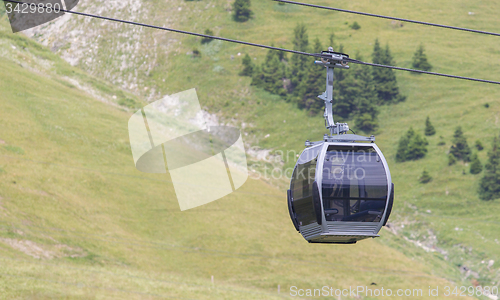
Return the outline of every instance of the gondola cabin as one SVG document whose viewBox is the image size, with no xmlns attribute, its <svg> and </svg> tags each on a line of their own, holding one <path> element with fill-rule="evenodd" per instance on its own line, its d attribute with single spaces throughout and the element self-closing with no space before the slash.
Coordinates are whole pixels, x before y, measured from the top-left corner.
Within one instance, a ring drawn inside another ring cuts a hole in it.
<svg viewBox="0 0 500 300">
<path fill-rule="evenodd" d="M 394 189 L 387 163 L 380 149 L 373 143 L 347 142 L 328 139 L 322 142 L 317 142 L 304 150 L 300 156 L 294 169 L 288 193 L 288 205 L 290 216 L 295 227 L 309 243 L 336 243 L 349 244 L 368 238 L 378 237 L 379 230 L 386 224 L 392 208 L 394 193 Z M 356 135 L 340 135 L 347 137 Z"/>
</svg>

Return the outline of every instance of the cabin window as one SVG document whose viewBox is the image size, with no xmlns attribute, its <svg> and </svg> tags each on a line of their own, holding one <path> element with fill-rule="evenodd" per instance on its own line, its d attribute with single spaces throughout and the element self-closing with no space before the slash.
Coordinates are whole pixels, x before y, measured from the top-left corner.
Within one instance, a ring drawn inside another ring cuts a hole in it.
<svg viewBox="0 0 500 300">
<path fill-rule="evenodd" d="M 320 145 L 315 147 L 306 149 L 300 156 L 292 176 L 291 185 L 292 204 L 298 221 L 301 226 L 307 225 L 316 222 L 316 218 L 312 198 L 313 184 L 315 180 L 318 154 L 322 147 Z"/>
<path fill-rule="evenodd" d="M 387 199 L 387 191 L 388 187 L 386 171 L 380 157 L 377 153 L 374 148 L 365 146 L 346 146 L 330 145 L 327 150 L 322 172 L 322 196 L 326 221 L 379 222 L 384 211 Z"/>
</svg>

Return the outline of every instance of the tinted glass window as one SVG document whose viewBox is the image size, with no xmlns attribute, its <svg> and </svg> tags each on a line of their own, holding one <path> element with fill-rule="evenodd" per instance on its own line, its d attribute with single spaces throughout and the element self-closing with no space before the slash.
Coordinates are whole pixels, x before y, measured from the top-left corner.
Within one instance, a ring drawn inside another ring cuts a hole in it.
<svg viewBox="0 0 500 300">
<path fill-rule="evenodd" d="M 326 154 L 323 169 L 322 194 L 326 220 L 333 221 L 379 222 L 385 208 L 387 197 L 387 181 L 386 172 L 380 158 L 376 152 L 372 147 L 362 146 L 329 146 Z"/>
<path fill-rule="evenodd" d="M 291 194 L 293 201 L 292 203 L 294 208 L 299 225 L 307 225 L 316 222 L 316 218 L 312 198 L 312 189 L 315 178 L 317 162 L 317 156 L 321 147 L 314 147 L 316 148 L 307 149 L 302 153 L 292 176 L 291 185 Z M 298 163 L 300 162 L 306 162 L 304 163 Z"/>
</svg>

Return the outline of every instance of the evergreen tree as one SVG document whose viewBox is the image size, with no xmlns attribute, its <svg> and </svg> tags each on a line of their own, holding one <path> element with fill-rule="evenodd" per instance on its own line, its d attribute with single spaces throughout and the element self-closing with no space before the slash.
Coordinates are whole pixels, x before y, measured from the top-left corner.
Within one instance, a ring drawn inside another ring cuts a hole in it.
<svg viewBox="0 0 500 300">
<path fill-rule="evenodd" d="M 377 95 L 370 68 L 367 66 L 357 66 L 353 71 L 354 77 L 357 83 L 358 88 L 358 92 L 354 100 L 354 117 L 356 128 L 367 132 L 375 130 L 378 126 L 377 120 L 378 110 L 376 105 L 377 101 Z M 364 60 L 358 55 L 357 60 Z"/>
<path fill-rule="evenodd" d="M 424 168 L 424 170 L 420 178 L 419 179 L 420 183 L 424 183 L 423 184 L 430 182 L 432 179 L 432 178 L 426 170 Z"/>
<path fill-rule="evenodd" d="M 406 134 L 401 137 L 399 143 L 398 142 L 398 147 L 396 155 L 396 161 L 399 162 L 403 162 L 407 160 L 408 144 L 415 134 L 415 133 L 412 127 L 410 127 L 410 128 Z"/>
<path fill-rule="evenodd" d="M 416 133 L 411 127 L 406 134 L 400 139 L 396 155 L 396 162 L 403 162 L 409 160 L 416 160 L 424 157 L 427 152 L 427 147 L 428 143 L 426 139 L 421 137 L 420 134 Z"/>
<path fill-rule="evenodd" d="M 470 152 L 471 152 L 466 139 L 463 134 L 461 127 L 460 126 L 456 128 L 453 138 L 452 143 L 453 143 L 450 149 L 450 154 L 454 156 L 457 160 L 470 161 Z"/>
<path fill-rule="evenodd" d="M 495 136 L 492 149 L 488 154 L 488 161 L 485 166 L 485 171 L 483 176 L 480 181 L 479 191 L 479 197 L 483 200 L 491 200 L 500 198 L 500 145 L 499 140 Z"/>
<path fill-rule="evenodd" d="M 417 50 L 414 55 L 413 59 L 412 66 L 415 69 L 426 71 L 430 71 L 432 69 L 432 65 L 428 62 L 427 58 L 424 52 L 424 47 L 421 43 L 419 47 Z"/>
<path fill-rule="evenodd" d="M 379 100 L 379 104 L 398 103 L 396 102 L 404 101 L 406 97 L 399 94 L 399 89 L 397 84 L 397 80 L 394 73 L 392 69 L 384 68 L 372 68 L 373 78 L 376 85 L 375 85 Z M 386 46 L 385 50 L 382 49 L 379 43 L 377 38 L 375 41 L 373 53 L 372 55 L 373 63 L 377 64 L 390 65 L 394 65 L 393 60 L 388 44 Z"/>
<path fill-rule="evenodd" d="M 407 160 L 416 160 L 424 157 L 427 152 L 427 147 L 428 143 L 426 139 L 421 137 L 419 133 L 416 133 L 412 139 L 410 141 L 408 145 L 407 156 Z"/>
<path fill-rule="evenodd" d="M 233 4 L 233 19 L 238 22 L 245 22 L 249 20 L 252 17 L 253 13 L 250 9 L 251 4 L 249 0 L 236 0 Z"/>
<path fill-rule="evenodd" d="M 239 74 L 239 75 L 244 76 L 252 76 L 254 71 L 255 66 L 254 65 L 251 58 L 248 54 L 246 54 L 242 61 L 243 69 Z"/>
<path fill-rule="evenodd" d="M 262 87 L 263 85 L 262 74 L 260 66 L 256 65 L 254 65 L 252 78 L 251 85 L 256 85 L 254 86 Z"/>
<path fill-rule="evenodd" d="M 287 100 L 291 102 L 299 103 L 302 101 L 301 94 L 304 94 L 297 90 L 300 84 L 306 75 L 309 69 L 310 59 L 306 55 L 293 54 L 290 61 L 291 65 L 290 80 L 290 90 L 291 92 Z M 294 28 L 294 38 L 293 40 L 294 50 L 305 52 L 309 52 L 309 43 L 307 29 L 306 24 L 300 23 Z"/>
<path fill-rule="evenodd" d="M 478 157 L 477 153 L 474 153 L 471 157 L 470 173 L 473 174 L 477 174 L 481 172 L 482 170 L 482 165 Z"/>
<path fill-rule="evenodd" d="M 427 116 L 425 124 L 425 135 L 427 136 L 431 136 L 435 134 L 436 132 L 432 124 L 431 124 L 429 116 Z"/>
<path fill-rule="evenodd" d="M 353 72 L 354 67 L 348 70 L 344 70 L 340 69 L 335 71 L 335 77 L 334 81 L 335 87 L 333 92 L 333 96 L 334 100 L 333 107 L 335 114 L 342 118 L 348 118 L 352 115 L 350 114 L 355 111 L 355 105 L 354 103 L 356 98 L 359 93 L 359 87 Z"/>
<path fill-rule="evenodd" d="M 252 84 L 261 87 L 267 91 L 274 94 L 281 95 L 285 95 L 285 91 L 283 85 L 283 76 L 284 78 L 283 70 L 280 64 L 277 51 L 270 49 L 267 54 L 265 60 L 261 66 L 259 73 L 254 76 L 252 80 Z"/>
<path fill-rule="evenodd" d="M 296 93 L 299 97 L 300 101 L 298 103 L 299 108 L 307 109 L 311 114 L 316 114 L 322 111 L 324 106 L 324 102 L 317 97 L 325 90 L 325 83 L 324 78 L 325 74 L 324 69 L 313 63 L 312 59 L 307 66 L 307 72 L 303 80 L 299 84 L 297 88 Z M 323 47 L 319 39 L 317 37 L 314 42 L 313 51 L 315 53 L 319 53 L 322 51 Z"/>
<path fill-rule="evenodd" d="M 359 30 L 361 27 L 356 21 L 350 26 L 351 28 L 351 29 L 355 30 Z"/>
</svg>

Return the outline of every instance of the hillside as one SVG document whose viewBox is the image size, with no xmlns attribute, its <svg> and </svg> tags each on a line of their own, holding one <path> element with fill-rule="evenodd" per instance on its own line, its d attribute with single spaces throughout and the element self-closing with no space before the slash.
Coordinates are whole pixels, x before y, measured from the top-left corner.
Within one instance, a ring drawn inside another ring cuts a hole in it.
<svg viewBox="0 0 500 300">
<path fill-rule="evenodd" d="M 25 39 L 2 31 L 2 50 L 5 55 L 1 62 L 1 101 L 0 194 L 2 220 L 0 225 L 1 293 L 4 299 L 27 298 L 35 299 L 62 298 L 126 298 L 163 297 L 207 299 L 267 299 L 287 296 L 276 292 L 278 284 L 286 291 L 292 284 L 301 287 L 368 285 L 374 282 L 387 288 L 422 288 L 439 283 L 445 285 L 459 279 L 444 263 L 421 251 L 409 250 L 412 257 L 374 240 L 351 247 L 331 247 L 306 244 L 290 225 L 282 193 L 261 181 L 249 180 L 242 189 L 216 202 L 181 213 L 168 177 L 141 173 L 134 169 L 127 140 L 126 124 L 130 113 L 98 100 L 58 75 L 65 64 L 47 50 Z M 32 65 L 41 65 L 35 72 L 24 68 L 21 60 L 30 60 Z M 429 260 L 441 267 L 435 271 Z M 384 233 L 389 242 L 397 242 Z M 215 286 L 211 282 L 212 274 L 215 278 Z M 66 66 L 70 72 L 78 70 Z"/>
<path fill-rule="evenodd" d="M 322 118 L 310 116 L 275 96 L 249 86 L 249 78 L 239 76 L 242 54 L 249 53 L 260 64 L 267 51 L 217 41 L 201 47 L 199 39 L 68 16 L 48 26 L 41 26 L 31 34 L 77 68 L 70 67 L 50 51 L 17 35 L 7 34 L 5 16 L 2 20 L 2 69 L 0 139 L 6 143 L 0 146 L 2 235 L 3 292 L 11 297 L 66 298 L 125 297 L 167 296 L 202 299 L 269 299 L 280 284 L 282 293 L 294 285 L 304 287 L 367 285 L 373 282 L 386 288 L 423 288 L 433 285 L 498 285 L 500 280 L 498 243 L 500 201 L 481 202 L 476 193 L 479 175 L 461 174 L 469 168 L 461 163 L 449 167 L 446 156 L 455 127 L 461 125 L 471 146 L 476 139 L 481 139 L 487 150 L 478 153 L 483 164 L 493 136 L 498 135 L 499 87 L 490 85 L 402 73 L 397 73 L 402 93 L 408 97 L 404 103 L 382 107 L 377 142 L 388 158 L 397 193 L 390 231 L 382 230 L 382 238 L 345 247 L 308 245 L 294 231 L 283 203 L 283 192 L 261 181 L 251 180 L 238 192 L 196 210 L 180 213 L 167 178 L 138 173 L 131 162 L 126 125 L 130 112 L 113 104 L 124 98 L 154 100 L 161 95 L 196 87 L 204 108 L 224 122 L 242 126 L 247 145 L 278 151 L 301 151 L 305 139 L 319 139 L 324 132 Z M 375 37 L 390 45 L 398 66 L 409 67 L 416 47 L 423 42 L 434 71 L 497 80 L 498 56 L 495 38 L 409 25 L 399 27 L 385 21 L 290 6 L 262 0 L 251 2 L 256 18 L 240 25 L 230 20 L 230 2 L 217 1 L 139 2 L 111 2 L 94 8 L 97 1 L 82 2 L 76 9 L 200 32 L 209 27 L 221 36 L 291 48 L 292 30 L 299 21 L 308 25 L 310 40 L 318 36 L 325 46 L 332 31 L 350 55 L 359 51 L 368 61 Z M 381 6 L 372 3 L 339 1 L 341 7 L 499 32 L 498 2 L 441 1 L 410 3 L 386 1 Z M 394 159 L 398 140 L 411 126 L 422 133 L 426 116 L 430 117 L 438 133 L 429 139 L 429 152 L 423 160 L 396 164 Z M 425 167 L 435 179 L 424 186 L 417 181 Z M 24 253 L 53 256 L 50 260 L 35 260 L 15 249 L 24 249 Z M 188 54 L 195 48 L 201 49 L 201 60 Z M 357 32 L 348 27 L 354 20 L 362 26 Z M 100 77 L 129 92 L 100 82 Z M 443 136 L 446 144 L 438 147 L 439 136 Z M 283 167 L 294 166 L 291 156 Z M 215 275 L 215 287 L 211 287 L 210 275 Z"/>
</svg>

